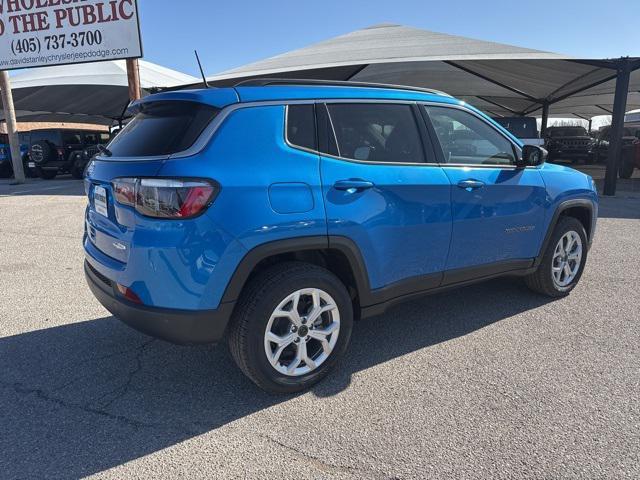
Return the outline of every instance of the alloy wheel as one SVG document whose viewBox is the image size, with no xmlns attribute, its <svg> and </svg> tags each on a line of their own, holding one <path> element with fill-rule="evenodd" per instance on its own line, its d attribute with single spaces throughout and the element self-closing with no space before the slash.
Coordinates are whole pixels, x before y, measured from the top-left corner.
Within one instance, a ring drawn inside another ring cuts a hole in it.
<svg viewBox="0 0 640 480">
<path fill-rule="evenodd" d="M 327 292 L 316 288 L 306 288 L 294 292 L 283 299 L 270 316 L 264 335 L 264 346 L 266 355 L 269 362 L 279 373 L 294 377 L 305 375 L 319 368 L 330 356 L 337 342 L 340 330 L 340 317 L 339 310 L 335 301 Z"/>
<path fill-rule="evenodd" d="M 561 237 L 554 251 L 552 266 L 552 273 L 554 282 L 558 288 L 566 288 L 572 283 L 578 274 L 581 266 L 583 251 L 582 239 L 578 233 L 574 231 L 569 231 Z"/>
</svg>

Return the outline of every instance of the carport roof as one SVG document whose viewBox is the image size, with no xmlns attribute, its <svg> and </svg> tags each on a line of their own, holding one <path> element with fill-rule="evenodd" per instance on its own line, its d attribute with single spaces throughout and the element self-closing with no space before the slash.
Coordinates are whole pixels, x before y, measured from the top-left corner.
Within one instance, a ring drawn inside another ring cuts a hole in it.
<svg viewBox="0 0 640 480">
<path fill-rule="evenodd" d="M 262 77 L 307 78 L 400 84 L 442 90 L 496 116 L 505 116 L 525 114 L 539 115 L 543 102 L 551 103 L 550 112 L 552 116 L 569 116 L 585 118 L 612 112 L 617 65 L 614 61 L 572 58 L 559 54 L 434 32 L 398 25 L 385 24 L 362 29 L 309 46 L 224 72 L 208 78 L 212 85 L 228 85 L 243 79 Z M 632 72 L 628 109 L 640 108 L 640 72 Z M 632 59 L 635 68 L 640 66 L 636 59 Z"/>
<path fill-rule="evenodd" d="M 44 121 L 86 122 L 88 117 L 102 117 L 101 123 L 108 124 L 120 117 L 129 102 L 128 82 L 125 60 L 38 68 L 11 76 L 14 101 L 19 120 Z M 140 60 L 139 65 L 141 86 L 144 95 L 154 89 L 172 87 L 186 83 L 195 83 L 197 79 L 188 75 L 148 62 Z"/>
</svg>

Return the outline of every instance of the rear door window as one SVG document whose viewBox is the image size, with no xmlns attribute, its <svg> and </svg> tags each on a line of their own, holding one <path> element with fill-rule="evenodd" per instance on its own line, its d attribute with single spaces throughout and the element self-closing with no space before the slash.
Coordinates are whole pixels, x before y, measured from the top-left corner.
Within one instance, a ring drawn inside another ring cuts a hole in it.
<svg viewBox="0 0 640 480">
<path fill-rule="evenodd" d="M 411 106 L 403 104 L 345 103 L 327 105 L 336 139 L 339 156 L 353 160 L 387 163 L 421 163 L 425 161 L 424 152 L 417 123 Z"/>
<path fill-rule="evenodd" d="M 120 132 L 108 146 L 114 157 L 132 157 L 165 156 L 184 151 L 192 146 L 219 111 L 220 110 L 209 105 L 191 102 L 177 101 L 159 101 L 141 104 L 138 112 L 125 128 Z"/>
</svg>

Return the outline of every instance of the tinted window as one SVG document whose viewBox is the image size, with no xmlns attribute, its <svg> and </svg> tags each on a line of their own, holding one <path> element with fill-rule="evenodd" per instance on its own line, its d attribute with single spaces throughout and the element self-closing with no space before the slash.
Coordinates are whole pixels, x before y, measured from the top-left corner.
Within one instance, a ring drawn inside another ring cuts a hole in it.
<svg viewBox="0 0 640 480">
<path fill-rule="evenodd" d="M 215 116 L 218 111 L 215 107 L 198 103 L 178 101 L 165 101 L 161 102 L 142 103 L 139 111 L 126 127 L 114 139 L 108 147 L 115 157 L 131 157 L 168 155 L 186 150 L 193 145 L 205 128 Z"/>
<path fill-rule="evenodd" d="M 401 163 L 416 163 L 424 161 L 424 155 L 417 123 L 410 105 L 386 104 L 335 104 L 327 105 L 338 144 L 339 155 L 343 157 L 363 161 Z"/>
<path fill-rule="evenodd" d="M 98 134 L 93 132 L 89 132 L 84 134 L 84 143 L 90 145 L 94 145 L 98 143 Z"/>
<path fill-rule="evenodd" d="M 474 115 L 459 109 L 425 106 L 430 117 L 439 140 L 447 163 L 462 164 L 510 165 L 515 163 L 514 149 L 510 141 L 484 121 Z"/>
<path fill-rule="evenodd" d="M 61 135 L 59 131 L 47 131 L 31 131 L 31 143 L 33 144 L 40 141 L 46 141 L 54 145 L 61 146 L 62 144 L 62 140 Z"/>
<path fill-rule="evenodd" d="M 289 105 L 287 113 L 287 140 L 293 145 L 315 150 L 317 149 L 314 105 Z"/>
<path fill-rule="evenodd" d="M 8 144 L 8 135 L 4 134 L 0 134 L 0 144 Z"/>
<path fill-rule="evenodd" d="M 82 138 L 80 132 L 72 131 L 63 131 L 62 134 L 63 142 L 66 144 L 75 145 L 82 144 Z"/>
</svg>

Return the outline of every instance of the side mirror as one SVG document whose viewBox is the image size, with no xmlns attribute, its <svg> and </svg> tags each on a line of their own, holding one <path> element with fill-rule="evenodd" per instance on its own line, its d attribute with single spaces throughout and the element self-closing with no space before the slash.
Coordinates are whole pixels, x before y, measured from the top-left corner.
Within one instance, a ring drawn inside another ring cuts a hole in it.
<svg viewBox="0 0 640 480">
<path fill-rule="evenodd" d="M 546 162 L 548 154 L 547 150 L 538 146 L 530 145 L 525 145 L 522 150 L 522 160 L 519 162 L 518 166 L 523 168 L 527 166 L 536 166 L 544 164 Z"/>
</svg>

